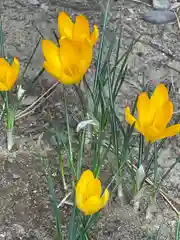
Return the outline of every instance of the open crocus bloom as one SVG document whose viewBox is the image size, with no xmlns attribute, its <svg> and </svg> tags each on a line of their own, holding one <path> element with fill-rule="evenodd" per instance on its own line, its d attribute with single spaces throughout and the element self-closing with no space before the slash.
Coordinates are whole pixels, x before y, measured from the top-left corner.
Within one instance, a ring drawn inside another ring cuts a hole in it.
<svg viewBox="0 0 180 240">
<path fill-rule="evenodd" d="M 42 50 L 45 58 L 44 67 L 48 73 L 58 79 L 61 83 L 66 84 L 73 84 L 78 83 L 80 82 L 87 71 L 91 63 L 92 59 L 92 47 L 86 39 L 82 42 L 78 41 L 73 41 L 69 39 L 63 38 L 65 39 L 60 39 L 59 44 L 60 42 L 60 47 L 57 47 L 52 41 L 48 40 L 43 40 L 42 43 Z"/>
<path fill-rule="evenodd" d="M 8 91 L 12 89 L 14 85 L 17 80 L 19 74 L 20 66 L 19 60 L 16 58 L 15 57 L 11 66 L 4 58 L 0 58 L 0 91 Z"/>
<path fill-rule="evenodd" d="M 97 27 L 98 26 L 94 25 L 94 29 L 92 33 L 90 33 L 90 28 L 89 23 L 87 19 L 84 15 L 76 16 L 76 18 L 75 23 L 73 23 L 68 14 L 64 12 L 60 12 L 58 18 L 58 27 L 61 39 L 62 38 L 67 38 L 76 41 L 83 41 L 86 39 L 88 40 L 92 47 L 95 44 L 98 39 L 99 32 Z"/>
<path fill-rule="evenodd" d="M 173 114 L 173 105 L 171 101 L 169 100 L 168 91 L 164 84 L 159 84 L 154 91 L 154 92 L 149 100 L 149 98 L 147 92 L 143 92 L 139 95 L 137 103 L 137 108 L 138 116 L 137 120 L 134 116 L 132 116 L 130 112 L 130 108 L 128 106 L 125 110 L 125 117 L 127 122 L 131 125 L 135 124 L 134 126 L 138 132 L 139 131 L 145 137 L 146 141 L 150 142 L 151 143 L 157 140 L 162 139 L 167 137 L 171 137 L 175 135 L 180 132 L 180 124 L 176 124 L 172 126 L 168 127 L 167 126 L 171 119 Z"/>
<path fill-rule="evenodd" d="M 109 198 L 109 193 L 107 189 L 106 188 L 102 196 L 102 188 L 100 180 L 94 177 L 93 173 L 89 170 L 87 170 L 83 172 L 76 186 L 76 204 L 79 209 L 86 215 L 90 215 L 96 213 L 106 205 Z"/>
</svg>

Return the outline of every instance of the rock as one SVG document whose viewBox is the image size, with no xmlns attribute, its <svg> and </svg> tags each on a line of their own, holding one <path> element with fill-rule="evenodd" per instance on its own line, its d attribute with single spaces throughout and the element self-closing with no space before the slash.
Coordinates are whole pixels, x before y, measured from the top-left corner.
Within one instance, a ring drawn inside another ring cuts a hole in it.
<svg viewBox="0 0 180 240">
<path fill-rule="evenodd" d="M 161 24 L 170 23 L 176 21 L 176 17 L 173 11 L 167 10 L 168 11 L 164 10 L 153 10 L 149 12 L 144 15 L 143 18 L 144 21 L 149 22 L 153 24 Z"/>
<path fill-rule="evenodd" d="M 45 3 L 44 3 L 40 5 L 40 8 L 44 10 L 46 12 L 47 12 L 49 8 L 48 7 Z"/>
<path fill-rule="evenodd" d="M 20 176 L 14 173 L 13 172 L 13 176 L 12 176 L 14 180 L 16 180 L 20 178 Z"/>
<path fill-rule="evenodd" d="M 168 0 L 153 0 L 153 8 L 156 9 L 161 10 L 159 9 L 163 10 L 166 10 L 170 8 L 170 1 Z"/>
<path fill-rule="evenodd" d="M 37 0 L 28 0 L 29 3 L 33 5 L 40 5 L 39 1 Z"/>
</svg>

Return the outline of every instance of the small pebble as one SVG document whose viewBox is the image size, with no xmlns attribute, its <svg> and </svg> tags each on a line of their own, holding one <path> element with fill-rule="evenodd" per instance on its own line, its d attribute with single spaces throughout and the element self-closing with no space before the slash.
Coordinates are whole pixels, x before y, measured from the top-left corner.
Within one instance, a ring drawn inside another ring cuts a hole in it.
<svg viewBox="0 0 180 240">
<path fill-rule="evenodd" d="M 13 176 L 12 176 L 14 180 L 15 178 L 15 180 L 20 178 L 20 176 L 14 173 L 13 172 Z"/>
<path fill-rule="evenodd" d="M 144 15 L 143 18 L 144 21 L 149 22 L 153 24 L 160 24 L 171 23 L 175 21 L 176 21 L 176 17 L 174 13 L 174 12 L 167 10 L 169 11 L 161 10 L 153 10 L 149 12 Z"/>
<path fill-rule="evenodd" d="M 44 10 L 46 13 L 48 10 L 48 6 L 47 5 L 43 3 L 43 4 L 40 5 L 40 8 Z"/>
<path fill-rule="evenodd" d="M 28 0 L 29 3 L 33 5 L 39 5 L 40 4 L 38 0 Z"/>
<path fill-rule="evenodd" d="M 153 0 L 153 8 L 155 9 L 162 10 L 166 10 L 170 8 L 170 1 L 168 0 Z"/>
</svg>

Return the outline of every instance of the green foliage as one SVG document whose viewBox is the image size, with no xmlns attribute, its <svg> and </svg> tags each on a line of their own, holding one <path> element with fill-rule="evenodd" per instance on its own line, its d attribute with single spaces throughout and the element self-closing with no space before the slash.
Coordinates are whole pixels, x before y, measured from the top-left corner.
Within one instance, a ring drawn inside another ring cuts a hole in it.
<svg viewBox="0 0 180 240">
<path fill-rule="evenodd" d="M 176 165 L 180 161 L 179 157 L 161 177 L 159 177 L 158 159 L 165 140 L 160 141 L 153 144 L 146 143 L 143 136 L 140 134 L 134 135 L 134 125 L 127 125 L 120 118 L 117 103 L 119 94 L 128 74 L 128 59 L 135 45 L 139 39 L 132 39 L 131 43 L 123 54 L 121 54 L 121 33 L 117 40 L 116 36 L 110 44 L 106 38 L 106 32 L 111 4 L 111 0 L 108 0 L 106 10 L 102 12 L 103 19 L 101 35 L 97 58 L 95 62 L 95 73 L 92 82 L 85 76 L 81 84 L 72 86 L 79 97 L 82 112 L 80 121 L 77 125 L 76 129 L 71 128 L 67 97 L 67 88 L 63 85 L 64 101 L 65 127 L 60 129 L 59 122 L 48 119 L 49 127 L 46 137 L 50 139 L 49 143 L 52 145 L 57 152 L 59 167 L 65 193 L 67 197 L 71 196 L 72 209 L 71 216 L 68 228 L 68 240 L 79 240 L 90 239 L 90 231 L 98 220 L 100 215 L 99 212 L 90 216 L 84 216 L 76 206 L 76 185 L 84 169 L 90 168 L 98 179 L 104 166 L 108 167 L 111 177 L 107 183 L 109 189 L 113 189 L 111 192 L 118 191 L 119 197 L 123 196 L 123 192 L 125 185 L 129 184 L 129 190 L 136 205 L 140 202 L 142 190 L 150 183 L 152 189 L 150 198 L 155 202 L 157 193 L 170 172 Z M 22 102 L 24 97 L 36 82 L 44 71 L 43 67 L 30 81 L 26 81 L 26 73 L 40 43 L 43 36 L 40 32 L 41 37 L 38 39 L 36 44 L 21 75 L 18 83 L 23 87 L 23 91 L 20 97 L 18 97 L 18 90 L 7 92 L 1 92 L 2 104 L 1 108 L 2 112 L 1 118 L 4 117 L 8 131 L 8 150 L 11 149 L 9 141 L 13 145 L 13 137 L 12 137 L 15 121 L 31 113 L 41 102 L 42 98 L 47 98 L 56 88 L 59 83 L 55 84 L 26 109 L 22 109 Z M 56 234 L 55 239 L 60 240 L 65 239 L 62 230 L 61 212 L 57 197 L 51 171 L 51 166 L 46 165 L 47 181 L 49 188 L 50 197 L 56 229 Z M 0 55 L 5 57 L 4 44 L 4 37 L 1 23 L 0 30 Z M 178 219 L 176 227 L 176 240 L 180 239 L 179 235 L 180 223 Z M 141 85 L 142 90 L 148 91 L 148 85 L 143 83 Z M 133 114 L 135 113 L 138 95 L 133 105 Z M 150 236 L 146 239 L 158 239 L 158 234 Z M 69 173 L 70 179 L 66 179 L 65 167 Z M 66 202 L 66 196 L 62 201 Z M 55 37 L 57 37 L 56 33 L 54 32 Z M 175 122 L 179 122 L 178 118 Z"/>
</svg>

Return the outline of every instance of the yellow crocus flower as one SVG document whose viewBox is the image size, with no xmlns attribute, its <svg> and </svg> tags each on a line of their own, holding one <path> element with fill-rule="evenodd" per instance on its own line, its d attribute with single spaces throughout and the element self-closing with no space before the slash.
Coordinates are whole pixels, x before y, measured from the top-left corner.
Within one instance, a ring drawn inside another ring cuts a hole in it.
<svg viewBox="0 0 180 240">
<path fill-rule="evenodd" d="M 106 205 L 109 198 L 109 193 L 107 189 L 106 188 L 102 196 L 102 188 L 100 180 L 94 177 L 93 173 L 89 170 L 87 170 L 83 172 L 76 186 L 76 204 L 79 209 L 86 215 L 90 215 L 96 213 Z"/>
<path fill-rule="evenodd" d="M 44 67 L 48 73 L 58 79 L 60 83 L 67 84 L 75 84 L 80 82 L 87 71 L 91 63 L 92 59 L 92 48 L 88 41 L 84 39 L 84 42 L 74 41 L 73 41 L 69 39 L 62 39 L 58 42 L 60 43 L 60 47 L 57 47 L 52 41 L 48 40 L 43 40 L 42 43 L 42 50 L 45 58 Z"/>
<path fill-rule="evenodd" d="M 93 47 L 96 42 L 97 42 L 99 34 L 98 28 L 95 24 L 94 26 L 94 29 L 92 33 L 90 33 L 90 28 L 89 23 L 86 17 L 83 15 L 76 16 L 76 19 L 74 24 L 68 14 L 64 12 L 60 12 L 58 18 L 58 27 L 61 39 L 62 38 L 67 38 L 76 41 L 84 41 L 86 38 Z"/>
<path fill-rule="evenodd" d="M 4 58 L 0 58 L 0 91 L 8 91 L 12 89 L 14 85 L 17 80 L 19 74 L 20 66 L 19 60 L 16 58 L 15 57 L 11 66 Z"/>
<path fill-rule="evenodd" d="M 130 112 L 130 108 L 126 106 L 125 113 L 125 117 L 127 122 L 131 125 L 135 123 L 134 127 L 145 137 L 146 141 L 152 143 L 157 140 L 162 139 L 167 137 L 171 137 L 175 135 L 180 132 L 180 124 L 176 124 L 172 126 L 168 127 L 167 126 L 171 119 L 173 114 L 173 105 L 171 101 L 169 100 L 168 91 L 164 84 L 159 84 L 154 91 L 150 99 L 149 98 L 147 93 L 145 92 L 140 93 L 139 98 L 138 96 L 137 106 L 138 118 L 136 119 Z"/>
</svg>

